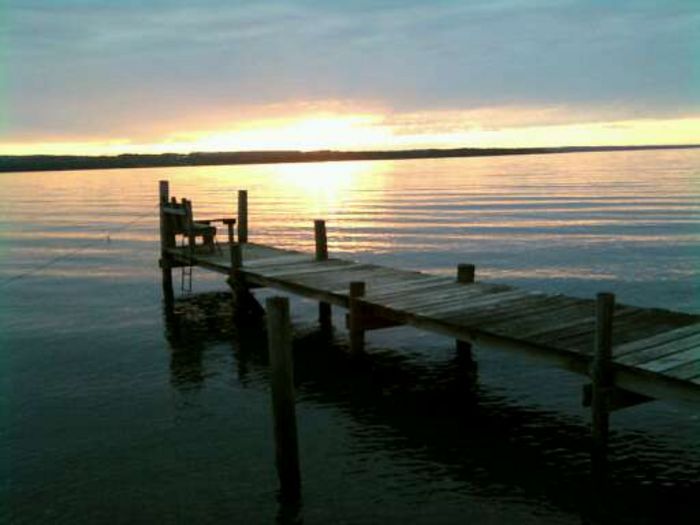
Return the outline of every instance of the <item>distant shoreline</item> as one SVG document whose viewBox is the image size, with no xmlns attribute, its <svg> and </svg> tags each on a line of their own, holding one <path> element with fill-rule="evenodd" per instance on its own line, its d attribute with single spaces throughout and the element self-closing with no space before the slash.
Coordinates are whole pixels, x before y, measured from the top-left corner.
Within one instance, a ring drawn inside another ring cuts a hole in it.
<svg viewBox="0 0 700 525">
<path fill-rule="evenodd" d="M 0 172 L 59 171 L 76 170 L 139 168 L 227 165 L 347 161 L 416 159 L 470 157 L 569 153 L 653 150 L 684 149 L 700 148 L 700 144 L 688 145 L 601 146 L 531 148 L 473 148 L 427 149 L 369 151 L 339 151 L 331 150 L 309 151 L 253 151 L 231 152 L 198 152 L 186 154 L 167 153 L 163 154 L 125 154 L 114 156 L 64 156 L 54 155 L 0 156 Z"/>
</svg>

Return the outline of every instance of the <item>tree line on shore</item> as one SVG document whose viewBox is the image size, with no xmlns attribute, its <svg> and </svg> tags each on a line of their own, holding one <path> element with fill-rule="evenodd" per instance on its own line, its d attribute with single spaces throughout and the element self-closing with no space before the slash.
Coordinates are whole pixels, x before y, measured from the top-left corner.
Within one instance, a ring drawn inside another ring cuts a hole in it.
<svg viewBox="0 0 700 525">
<path fill-rule="evenodd" d="M 437 158 L 560 153 L 657 149 L 700 148 L 700 145 L 651 145 L 649 146 L 595 146 L 573 147 L 523 148 L 464 148 L 364 151 L 338 151 L 330 150 L 308 151 L 283 150 L 279 151 L 201 152 L 182 154 L 173 153 L 155 154 L 124 154 L 113 156 L 46 155 L 0 156 L 0 172 L 102 169 L 160 167 L 216 165 L 338 161 Z"/>
</svg>

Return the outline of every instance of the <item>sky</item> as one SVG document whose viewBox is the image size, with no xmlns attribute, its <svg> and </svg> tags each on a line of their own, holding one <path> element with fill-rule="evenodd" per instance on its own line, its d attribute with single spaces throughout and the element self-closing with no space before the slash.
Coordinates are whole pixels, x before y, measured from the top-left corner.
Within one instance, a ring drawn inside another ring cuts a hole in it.
<svg viewBox="0 0 700 525">
<path fill-rule="evenodd" d="M 0 154 L 98 154 L 289 149 L 398 149 L 416 147 L 506 147 L 700 143 L 700 3 L 696 0 L 461 0 L 187 0 L 0 0 Z"/>
</svg>

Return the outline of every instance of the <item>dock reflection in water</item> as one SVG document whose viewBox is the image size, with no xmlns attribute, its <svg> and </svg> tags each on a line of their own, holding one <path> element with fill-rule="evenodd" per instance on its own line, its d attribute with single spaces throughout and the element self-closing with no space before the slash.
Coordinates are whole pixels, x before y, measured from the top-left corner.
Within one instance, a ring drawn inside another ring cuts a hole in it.
<svg viewBox="0 0 700 525">
<path fill-rule="evenodd" d="M 428 486 L 436 478 L 447 477 L 456 487 L 486 500 L 523 499 L 579 516 L 583 522 L 652 523 L 662 520 L 671 523 L 693 523 L 694 496 L 700 488 L 700 482 L 691 475 L 668 482 L 665 470 L 683 470 L 643 455 L 646 445 L 653 449 L 653 437 L 627 432 L 614 432 L 610 470 L 605 479 L 591 477 L 589 429 L 561 413 L 522 406 L 480 384 L 477 364 L 455 351 L 441 361 L 421 357 L 419 348 L 407 355 L 375 347 L 360 357 L 349 355 L 344 331 L 328 334 L 307 325 L 296 331 L 294 343 L 294 372 L 299 406 L 335 410 L 356 423 L 351 445 L 358 455 L 389 454 L 395 461 L 412 465 L 412 474 Z M 202 371 L 208 345 L 229 343 L 237 366 L 237 380 L 251 388 L 266 390 L 268 376 L 265 325 L 260 318 L 233 323 L 228 292 L 214 292 L 183 297 L 176 301 L 174 315 L 168 317 L 167 337 L 170 344 L 172 385 L 181 390 L 200 386 L 206 379 Z M 280 505 L 278 520 L 285 523 L 300 522 L 302 509 Z M 310 472 L 317 470 L 302 458 L 302 471 Z M 302 417 L 300 430 L 302 446 L 305 432 Z"/>
</svg>

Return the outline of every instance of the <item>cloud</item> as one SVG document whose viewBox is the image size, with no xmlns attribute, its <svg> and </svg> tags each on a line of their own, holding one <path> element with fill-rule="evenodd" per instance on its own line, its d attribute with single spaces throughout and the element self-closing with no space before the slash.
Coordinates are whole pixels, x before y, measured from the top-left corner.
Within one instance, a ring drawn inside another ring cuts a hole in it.
<svg viewBox="0 0 700 525">
<path fill-rule="evenodd" d="M 317 101 L 331 101 L 369 108 L 381 108 L 387 115 L 415 115 L 424 112 L 488 111 L 492 108 L 530 108 L 545 120 L 552 117 L 552 108 L 566 108 L 574 121 L 585 113 L 591 121 L 613 113 L 616 118 L 641 118 L 681 116 L 700 113 L 700 90 L 694 77 L 700 11 L 693 2 L 608 1 L 604 2 L 504 1 L 463 2 L 451 1 L 371 1 L 323 2 L 319 0 L 266 2 L 79 0 L 9 0 L 1 38 L 5 45 L 6 136 L 17 139 L 37 136 L 71 138 L 102 136 L 155 137 L 181 125 L 219 124 L 249 116 L 252 108 L 280 107 L 294 108 Z"/>
</svg>

